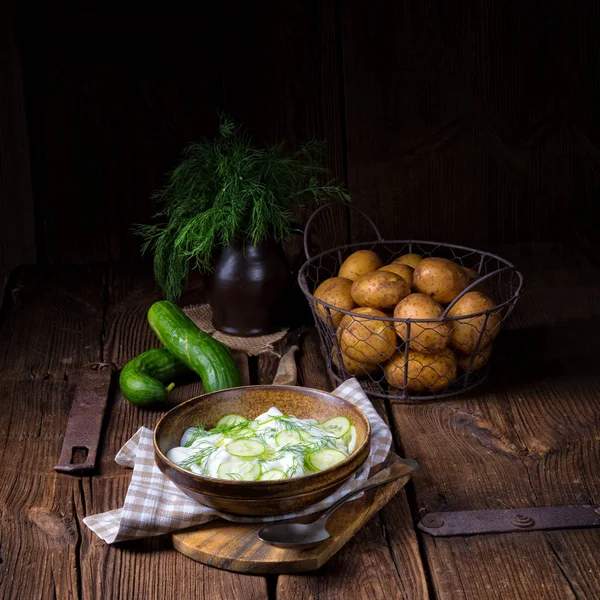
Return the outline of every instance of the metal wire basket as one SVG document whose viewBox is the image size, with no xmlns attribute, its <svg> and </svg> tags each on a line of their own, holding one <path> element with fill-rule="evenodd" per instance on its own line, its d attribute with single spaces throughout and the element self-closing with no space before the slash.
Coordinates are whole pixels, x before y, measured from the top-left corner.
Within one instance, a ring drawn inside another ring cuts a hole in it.
<svg viewBox="0 0 600 600">
<path fill-rule="evenodd" d="M 417 240 L 384 240 L 373 222 L 361 211 L 355 209 L 372 227 L 377 237 L 376 241 L 343 245 L 311 256 L 309 246 L 311 228 L 319 212 L 340 204 L 335 203 L 321 206 L 309 217 L 304 234 L 304 248 L 307 260 L 299 271 L 299 284 L 310 305 L 319 334 L 330 376 L 339 383 L 352 376 L 358 376 L 364 388 L 370 395 L 403 402 L 417 402 L 443 399 L 473 389 L 486 379 L 494 340 L 507 321 L 519 298 L 523 287 L 523 277 L 513 264 L 494 254 L 462 246 Z M 348 256 L 359 250 L 373 250 L 386 265 L 405 254 L 418 254 L 422 256 L 447 258 L 470 270 L 472 282 L 449 303 L 441 306 L 439 318 L 396 318 L 388 311 L 375 314 L 361 308 L 343 309 L 315 296 L 314 292 L 322 282 L 337 275 L 341 265 Z M 473 294 L 462 300 L 470 292 L 483 293 L 490 308 L 476 312 L 468 312 L 468 304 L 477 295 Z"/>
</svg>

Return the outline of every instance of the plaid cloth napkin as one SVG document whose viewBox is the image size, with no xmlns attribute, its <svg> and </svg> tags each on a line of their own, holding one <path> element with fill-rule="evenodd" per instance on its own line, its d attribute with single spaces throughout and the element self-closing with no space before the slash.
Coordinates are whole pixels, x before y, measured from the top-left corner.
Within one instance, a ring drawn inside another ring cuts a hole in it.
<svg viewBox="0 0 600 600">
<path fill-rule="evenodd" d="M 132 479 L 122 508 L 86 517 L 83 522 L 95 533 L 108 544 L 145 537 L 155 536 L 201 524 L 214 519 L 221 518 L 231 521 L 247 523 L 283 520 L 321 511 L 330 506 L 343 495 L 357 487 L 367 478 L 371 468 L 385 460 L 391 447 L 392 436 L 388 427 L 379 416 L 356 379 L 352 378 L 344 382 L 332 393 L 354 404 L 363 411 L 371 425 L 371 447 L 369 456 L 357 474 L 324 500 L 299 512 L 263 517 L 246 517 L 222 513 L 198 503 L 187 496 L 160 472 L 154 461 L 153 432 L 142 426 L 119 452 L 115 459 L 117 464 L 134 469 Z"/>
</svg>

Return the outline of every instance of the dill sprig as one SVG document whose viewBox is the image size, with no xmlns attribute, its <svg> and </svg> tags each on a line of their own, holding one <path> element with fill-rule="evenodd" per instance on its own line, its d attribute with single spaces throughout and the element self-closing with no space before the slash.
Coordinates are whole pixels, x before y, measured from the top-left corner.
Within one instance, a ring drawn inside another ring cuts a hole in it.
<svg viewBox="0 0 600 600">
<path fill-rule="evenodd" d="M 213 446 L 208 446 L 200 449 L 178 464 L 183 468 L 189 470 L 194 464 L 204 468 L 203 462 L 210 456 L 220 448 Z"/>
<path fill-rule="evenodd" d="M 210 434 L 219 433 L 224 434 L 224 437 L 238 437 L 242 438 L 247 436 L 240 436 L 243 431 L 248 428 L 249 421 L 247 420 L 238 423 L 230 424 L 224 424 L 216 426 L 210 430 Z"/>
<path fill-rule="evenodd" d="M 230 244 L 250 243 L 255 245 L 267 240 L 282 241 L 289 235 L 295 211 L 304 211 L 314 204 L 329 200 L 349 201 L 349 196 L 340 185 L 326 179 L 324 143 L 315 140 L 302 144 L 295 152 L 287 153 L 283 142 L 267 148 L 255 147 L 246 133 L 228 117 L 222 116 L 216 139 L 203 139 L 186 147 L 179 164 L 170 173 L 166 184 L 152 195 L 163 207 L 155 216 L 159 223 L 136 226 L 135 230 L 143 239 L 142 252 L 153 251 L 155 278 L 169 300 L 175 300 L 180 296 L 182 284 L 194 268 L 204 273 L 211 272 L 215 251 Z"/>
<path fill-rule="evenodd" d="M 184 446 L 187 448 L 193 445 L 197 440 L 210 435 L 210 432 L 205 430 L 201 422 L 197 422 L 195 429 L 191 436 L 186 442 Z"/>
</svg>

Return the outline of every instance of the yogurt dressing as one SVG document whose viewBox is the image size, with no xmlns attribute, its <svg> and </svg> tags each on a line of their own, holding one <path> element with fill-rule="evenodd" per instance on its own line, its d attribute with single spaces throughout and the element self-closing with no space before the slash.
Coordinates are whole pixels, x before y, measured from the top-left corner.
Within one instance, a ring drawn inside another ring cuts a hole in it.
<svg viewBox="0 0 600 600">
<path fill-rule="evenodd" d="M 280 479 L 301 476 L 321 469 L 310 462 L 317 451 L 328 456 L 327 460 L 338 462 L 353 452 L 356 446 L 356 430 L 353 425 L 342 437 L 337 437 L 313 419 L 300 419 L 290 415 L 285 415 L 274 406 L 251 421 L 244 421 L 231 426 L 216 427 L 209 431 L 199 427 L 190 427 L 183 433 L 179 446 L 167 451 L 167 458 L 176 464 L 196 474 L 215 478 L 248 480 L 265 479 Z M 238 444 L 230 444 L 243 439 L 242 445 L 264 450 L 257 456 L 239 456 Z"/>
</svg>

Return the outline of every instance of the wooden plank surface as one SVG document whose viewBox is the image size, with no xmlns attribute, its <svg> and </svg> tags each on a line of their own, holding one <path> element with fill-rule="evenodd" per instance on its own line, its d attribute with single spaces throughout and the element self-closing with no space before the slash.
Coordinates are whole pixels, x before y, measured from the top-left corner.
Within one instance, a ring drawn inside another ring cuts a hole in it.
<svg viewBox="0 0 600 600">
<path fill-rule="evenodd" d="M 122 544 L 117 547 L 106 545 L 84 526 L 82 532 L 82 548 L 81 567 L 84 598 L 170 598 L 174 599 L 192 597 L 209 599 L 235 597 L 234 590 L 241 590 L 242 597 L 257 599 L 267 598 L 266 579 L 215 570 L 190 560 L 173 550 L 169 540 L 162 538 Z M 131 271 L 114 269 L 109 272 L 107 290 L 108 296 L 105 326 L 106 336 L 105 360 L 121 366 L 135 355 L 159 344 L 147 323 L 147 311 L 150 304 L 161 297 L 150 276 Z M 153 427 L 165 411 L 139 409 L 129 402 L 118 392 L 114 398 L 107 428 L 104 435 L 105 443 L 102 454 L 100 476 L 93 477 L 82 487 L 87 514 L 93 514 L 118 507 L 123 503 L 131 474 L 113 462 L 115 454 L 140 426 Z M 175 403 L 202 393 L 200 382 L 174 389 L 171 400 Z M 102 565 L 102 577 L 96 577 L 98 565 Z"/>
<path fill-rule="evenodd" d="M 484 247 L 500 242 L 535 241 L 577 241 L 579 231 L 597 243 L 595 225 L 600 215 L 596 198 L 599 190 L 597 141 L 600 122 L 597 106 L 598 86 L 594 76 L 599 47 L 592 41 L 600 20 L 597 2 L 502 3 L 489 0 L 444 2 L 399 0 L 374 4 L 352 0 L 340 3 L 344 61 L 349 185 L 355 204 L 373 216 L 387 239 L 428 239 Z M 369 228 L 359 219 L 352 220 L 352 237 L 364 240 Z"/>
<path fill-rule="evenodd" d="M 349 502 L 337 511 L 327 522 L 327 529 L 331 536 L 328 540 L 314 547 L 300 550 L 277 548 L 266 544 L 259 540 L 258 534 L 265 525 L 260 523 L 254 525 L 234 523 L 224 521 L 212 522 L 189 531 L 173 533 L 173 545 L 181 553 L 204 564 L 230 571 L 252 574 L 272 575 L 282 573 L 288 574 L 314 571 L 322 567 L 378 513 L 402 488 L 406 484 L 407 478 L 403 478 L 365 493 L 362 498 Z M 315 515 L 308 515 L 301 522 L 310 522 L 315 519 Z"/>
<path fill-rule="evenodd" d="M 79 479 L 53 473 L 52 468 L 58 459 L 80 367 L 83 363 L 100 358 L 101 350 L 103 271 L 98 269 L 79 269 L 76 276 L 72 269 L 60 269 L 51 275 L 25 270 L 12 291 L 15 301 L 0 332 L 0 395 L 3 407 L 0 413 L 0 556 L 2 561 L 0 579 L 0 597 L 8 599 L 33 598 L 78 598 L 81 581 L 80 563 L 81 519 L 85 515 Z"/>
<path fill-rule="evenodd" d="M 514 508 L 532 506 L 600 503 L 600 488 L 597 474 L 600 469 L 600 379 L 594 366 L 600 356 L 599 336 L 600 298 L 597 291 L 598 270 L 588 265 L 574 268 L 561 267 L 558 255 L 551 270 L 533 255 L 526 271 L 527 291 L 510 330 L 499 339 L 495 355 L 499 358 L 488 389 L 457 400 L 417 406 L 393 405 L 393 415 L 403 450 L 423 465 L 413 479 L 419 512 Z M 598 574 L 600 570 L 600 530 L 520 533 L 439 539 L 421 533 L 426 558 L 438 596 L 442 599 L 533 598 L 539 599 L 598 598 Z"/>
<path fill-rule="evenodd" d="M 488 389 L 458 400 L 416 406 L 394 405 L 392 411 L 398 453 L 418 459 L 423 468 L 415 475 L 413 492 L 401 493 L 322 569 L 306 575 L 269 578 L 236 575 L 205 567 L 177 554 L 164 537 L 108 547 L 81 524 L 84 516 L 117 507 L 124 497 L 131 474 L 114 464 L 115 451 L 142 425 L 153 426 L 162 412 L 136 409 L 117 394 L 113 399 L 98 476 L 80 479 L 55 474 L 51 470 L 59 454 L 79 367 L 96 359 L 122 364 L 132 356 L 155 343 L 145 322 L 147 306 L 159 296 L 149 276 L 124 269 L 85 268 L 24 271 L 10 292 L 15 299 L 0 329 L 0 395 L 7 409 L 0 412 L 0 597 L 5 598 L 247 598 L 398 598 L 483 599 L 491 598 L 596 599 L 600 594 L 600 534 L 596 530 L 539 532 L 438 539 L 414 532 L 413 519 L 427 511 L 599 502 L 599 379 L 593 367 L 600 356 L 597 328 L 600 300 L 597 267 L 577 259 L 573 268 L 564 267 L 565 252 L 530 256 L 536 268 L 526 274 L 527 292 L 510 328 L 499 341 L 496 355 L 505 357 L 495 368 Z M 330 390 L 315 330 L 303 342 L 298 358 L 300 383 Z M 264 357 L 250 363 L 249 379 L 269 383 L 277 364 L 275 357 Z M 201 391 L 200 384 L 177 388 L 173 402 Z M 376 406 L 386 416 L 384 404 Z"/>
<path fill-rule="evenodd" d="M 221 86 L 220 54 L 212 51 L 222 40 L 219 8 L 204 4 L 200 15 L 190 16 L 189 9 L 167 13 L 160 7 L 139 11 L 130 6 L 122 7 L 117 18 L 109 7 L 98 10 L 90 5 L 69 2 L 54 6 L 19 3 L 19 26 L 32 152 L 32 172 L 37 205 L 39 255 L 50 262 L 87 263 L 113 259 L 139 261 L 140 239 L 132 233 L 133 224 L 149 222 L 157 207 L 151 195 L 188 143 L 216 132 L 218 100 Z M 32 21 L 28 15 L 34 8 L 38 18 Z M 11 205 L 21 211 L 18 202 Z"/>
<path fill-rule="evenodd" d="M 412 600 L 428 598 L 426 581 L 405 490 L 401 490 L 385 509 L 377 515 L 323 568 L 310 575 L 297 576 L 291 575 L 280 575 L 277 587 L 277 597 L 282 599 L 309 598 L 335 599 L 340 598 L 404 598 Z M 333 386 L 329 380 L 320 351 L 317 330 L 312 330 L 303 341 L 298 367 L 300 384 L 319 389 L 331 390 Z M 400 533 L 397 545 L 390 547 L 389 530 Z M 381 401 L 373 400 L 381 416 L 387 419 L 385 407 Z"/>
<path fill-rule="evenodd" d="M 5 277 L 10 270 L 23 264 L 36 263 L 36 249 L 34 219 L 34 211 L 30 170 L 28 127 L 22 77 L 20 51 L 16 37 L 14 11 L 17 3 L 13 0 L 8 0 L 0 5 L 0 260 L 0 292 Z"/>
</svg>

